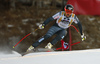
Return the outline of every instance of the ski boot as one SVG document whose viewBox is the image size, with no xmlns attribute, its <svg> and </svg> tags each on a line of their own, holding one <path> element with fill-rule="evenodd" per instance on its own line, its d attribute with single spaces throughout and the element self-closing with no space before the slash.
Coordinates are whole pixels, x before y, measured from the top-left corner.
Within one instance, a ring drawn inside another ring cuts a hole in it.
<svg viewBox="0 0 100 64">
<path fill-rule="evenodd" d="M 31 50 L 34 50 L 34 47 L 32 45 L 27 49 L 26 53 L 27 52 Z"/>
<path fill-rule="evenodd" d="M 33 46 L 31 46 L 26 50 L 27 51 L 21 54 L 23 56 L 27 54 L 32 53 L 36 51 Z"/>
<path fill-rule="evenodd" d="M 49 42 L 45 47 L 45 48 L 50 49 L 54 46 Z"/>
</svg>

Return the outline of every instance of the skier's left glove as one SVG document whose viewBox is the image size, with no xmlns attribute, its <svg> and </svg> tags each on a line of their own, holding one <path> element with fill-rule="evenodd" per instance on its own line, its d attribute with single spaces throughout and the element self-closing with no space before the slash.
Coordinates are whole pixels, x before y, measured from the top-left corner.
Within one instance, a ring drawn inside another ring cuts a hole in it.
<svg viewBox="0 0 100 64">
<path fill-rule="evenodd" d="M 45 24 L 44 26 L 44 24 L 40 24 L 39 27 L 39 29 L 44 29 Z"/>
<path fill-rule="evenodd" d="M 84 32 L 81 36 L 83 42 L 86 38 L 86 36 L 84 36 Z"/>
</svg>

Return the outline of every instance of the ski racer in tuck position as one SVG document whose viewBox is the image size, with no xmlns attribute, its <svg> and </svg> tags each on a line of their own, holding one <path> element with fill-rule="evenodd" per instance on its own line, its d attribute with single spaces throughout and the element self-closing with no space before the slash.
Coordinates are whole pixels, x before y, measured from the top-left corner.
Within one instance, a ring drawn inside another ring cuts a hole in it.
<svg viewBox="0 0 100 64">
<path fill-rule="evenodd" d="M 35 48 L 39 45 L 45 40 L 49 38 L 53 35 L 56 34 L 57 36 L 50 42 L 44 47 L 50 49 L 54 46 L 52 45 L 54 45 L 59 41 L 65 37 L 67 33 L 66 29 L 71 26 L 71 25 L 73 22 L 77 24 L 78 25 L 82 40 L 86 39 L 85 38 L 84 34 L 82 32 L 82 26 L 79 20 L 75 14 L 73 12 L 74 9 L 72 5 L 69 4 L 65 5 L 64 10 L 65 11 L 61 11 L 57 13 L 51 17 L 45 20 L 44 23 L 39 25 L 39 29 L 44 29 L 45 26 L 51 21 L 56 20 L 56 22 L 48 31 L 44 36 L 39 39 L 28 48 L 27 51 L 31 50 Z"/>
</svg>

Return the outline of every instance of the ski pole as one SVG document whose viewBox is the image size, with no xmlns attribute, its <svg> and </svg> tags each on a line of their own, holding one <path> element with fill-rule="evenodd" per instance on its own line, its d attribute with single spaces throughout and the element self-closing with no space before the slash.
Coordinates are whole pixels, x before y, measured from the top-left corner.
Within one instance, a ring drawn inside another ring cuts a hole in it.
<svg viewBox="0 0 100 64">
<path fill-rule="evenodd" d="M 79 34 L 79 32 L 75 26 L 74 25 L 70 25 L 75 28 L 75 29 Z"/>
<path fill-rule="evenodd" d="M 28 36 L 32 34 L 32 32 L 30 33 L 25 36 L 15 45 L 12 47 L 14 48 L 24 39 Z M 37 31 L 39 28 L 38 28 L 33 31 L 33 32 Z"/>
<path fill-rule="evenodd" d="M 70 26 L 74 27 L 79 34 L 80 35 L 81 35 L 77 29 L 74 25 L 72 25 Z M 86 38 L 86 37 L 85 35 L 83 40 L 87 39 Z M 83 32 L 83 34 L 84 34 L 84 33 Z"/>
</svg>

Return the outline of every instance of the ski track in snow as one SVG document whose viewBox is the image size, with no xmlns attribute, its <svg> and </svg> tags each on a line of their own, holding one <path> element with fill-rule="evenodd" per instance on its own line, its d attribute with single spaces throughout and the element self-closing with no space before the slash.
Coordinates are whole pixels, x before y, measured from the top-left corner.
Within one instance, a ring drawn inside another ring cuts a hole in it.
<svg viewBox="0 0 100 64">
<path fill-rule="evenodd" d="M 67 64 L 100 64 L 100 49 L 91 49 L 89 50 L 85 50 L 71 51 L 64 51 L 50 52 L 46 52 L 32 53 L 26 55 L 22 57 L 19 53 L 12 51 L 15 53 L 13 54 L 2 54 L 4 53 L 0 54 L 0 64 L 64 64 L 62 63 Z"/>
</svg>

